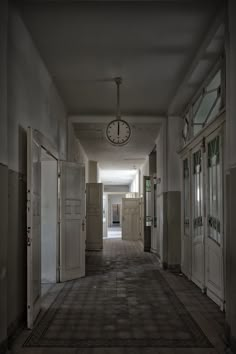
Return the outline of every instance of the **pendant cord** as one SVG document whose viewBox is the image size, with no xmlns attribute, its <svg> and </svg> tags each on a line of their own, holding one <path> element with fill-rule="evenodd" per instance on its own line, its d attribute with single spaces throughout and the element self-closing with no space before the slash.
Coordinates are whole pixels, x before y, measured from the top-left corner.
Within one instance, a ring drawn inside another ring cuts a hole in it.
<svg viewBox="0 0 236 354">
<path fill-rule="evenodd" d="M 120 84 L 122 83 L 122 79 L 119 77 L 117 78 L 115 78 L 115 80 L 117 87 L 117 115 L 116 113 L 117 120 L 121 120 L 120 104 Z"/>
</svg>

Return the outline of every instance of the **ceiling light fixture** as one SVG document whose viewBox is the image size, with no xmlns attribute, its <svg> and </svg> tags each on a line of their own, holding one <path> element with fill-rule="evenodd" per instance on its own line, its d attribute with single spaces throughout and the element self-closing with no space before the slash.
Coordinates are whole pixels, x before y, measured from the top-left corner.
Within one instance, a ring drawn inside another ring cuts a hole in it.
<svg viewBox="0 0 236 354">
<path fill-rule="evenodd" d="M 111 121 L 107 126 L 106 132 L 106 136 L 109 142 L 114 145 L 118 146 L 122 146 L 128 143 L 129 140 L 131 135 L 131 130 L 130 126 L 125 120 L 121 119 L 120 104 L 120 86 L 122 82 L 122 77 L 118 77 L 114 79 L 117 87 L 117 106 L 116 119 Z"/>
</svg>

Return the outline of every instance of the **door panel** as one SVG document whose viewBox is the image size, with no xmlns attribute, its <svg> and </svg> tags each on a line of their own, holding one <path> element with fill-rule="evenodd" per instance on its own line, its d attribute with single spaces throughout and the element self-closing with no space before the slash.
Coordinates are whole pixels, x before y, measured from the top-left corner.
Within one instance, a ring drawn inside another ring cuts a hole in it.
<svg viewBox="0 0 236 354">
<path fill-rule="evenodd" d="M 35 320 L 40 310 L 41 302 L 41 148 L 33 138 L 33 132 L 31 128 L 28 128 L 27 137 L 27 324 L 28 328 L 32 328 Z"/>
<path fill-rule="evenodd" d="M 203 198 L 204 194 L 203 171 L 204 166 L 203 159 L 203 152 L 201 147 L 197 147 L 192 153 L 192 164 L 193 168 L 192 175 L 192 279 L 203 291 L 205 282 L 204 275 L 205 266 L 204 261 L 204 202 Z"/>
<path fill-rule="evenodd" d="M 157 191 L 156 187 L 157 187 L 156 183 L 157 183 L 155 175 L 154 177 L 151 177 L 151 218 L 152 222 L 151 225 L 151 252 L 155 253 L 159 255 L 159 250 L 160 248 L 158 235 L 157 230 Z"/>
<path fill-rule="evenodd" d="M 86 250 L 97 250 L 102 249 L 103 245 L 103 183 L 87 183 L 86 186 Z"/>
<path fill-rule="evenodd" d="M 210 297 L 221 306 L 223 306 L 224 297 L 223 284 L 223 216 L 222 199 L 223 192 L 222 173 L 223 175 L 222 162 L 222 151 L 221 136 L 218 134 L 212 134 L 206 141 L 207 167 L 206 180 L 207 186 L 206 190 L 207 194 L 206 199 L 206 213 L 207 217 L 206 238 L 206 272 L 205 272 L 207 292 Z"/>
<path fill-rule="evenodd" d="M 134 241 L 140 239 L 140 228 L 139 230 L 140 223 L 140 199 L 138 198 L 122 198 L 122 238 L 123 240 L 127 240 Z"/>
<path fill-rule="evenodd" d="M 191 278 L 192 258 L 192 241 L 191 237 L 190 208 L 190 168 L 189 159 L 187 155 L 183 160 L 183 170 L 182 168 L 183 174 L 183 195 L 182 204 L 183 212 L 182 235 L 182 254 L 181 267 L 184 274 L 189 278 Z"/>
<path fill-rule="evenodd" d="M 85 176 L 85 169 L 83 165 L 64 161 L 60 161 L 60 166 L 60 242 L 60 281 L 65 281 L 85 276 Z"/>
</svg>

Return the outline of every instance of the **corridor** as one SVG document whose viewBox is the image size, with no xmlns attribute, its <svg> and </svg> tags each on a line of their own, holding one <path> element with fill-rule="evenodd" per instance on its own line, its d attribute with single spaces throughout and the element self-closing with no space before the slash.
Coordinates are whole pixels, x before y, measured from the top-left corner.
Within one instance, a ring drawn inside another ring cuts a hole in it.
<svg viewBox="0 0 236 354">
<path fill-rule="evenodd" d="M 36 324 L 32 331 L 25 330 L 11 346 L 11 353 L 27 354 L 66 353 L 88 354 L 97 353 L 103 354 L 144 353 L 154 354 L 163 353 L 169 354 L 173 353 L 204 353 L 208 354 L 219 353 L 224 353 L 225 345 L 224 334 L 224 316 L 217 306 L 207 297 L 191 282 L 186 279 L 182 274 L 161 270 L 157 258 L 154 254 L 143 252 L 141 242 L 123 241 L 119 239 L 106 239 L 104 243 L 104 250 L 99 252 L 91 251 L 86 254 L 86 278 L 55 285 L 44 298 L 43 308 Z"/>
</svg>

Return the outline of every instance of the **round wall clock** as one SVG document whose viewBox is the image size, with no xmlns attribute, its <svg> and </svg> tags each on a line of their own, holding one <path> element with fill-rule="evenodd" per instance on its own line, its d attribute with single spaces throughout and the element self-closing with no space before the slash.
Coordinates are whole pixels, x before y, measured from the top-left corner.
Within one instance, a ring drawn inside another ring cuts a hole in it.
<svg viewBox="0 0 236 354">
<path fill-rule="evenodd" d="M 112 121 L 108 124 L 106 131 L 106 136 L 110 143 L 114 145 L 119 145 L 117 146 L 125 145 L 129 141 L 131 134 L 131 129 L 128 123 L 125 121 L 121 119 L 117 119 Z"/>
</svg>

